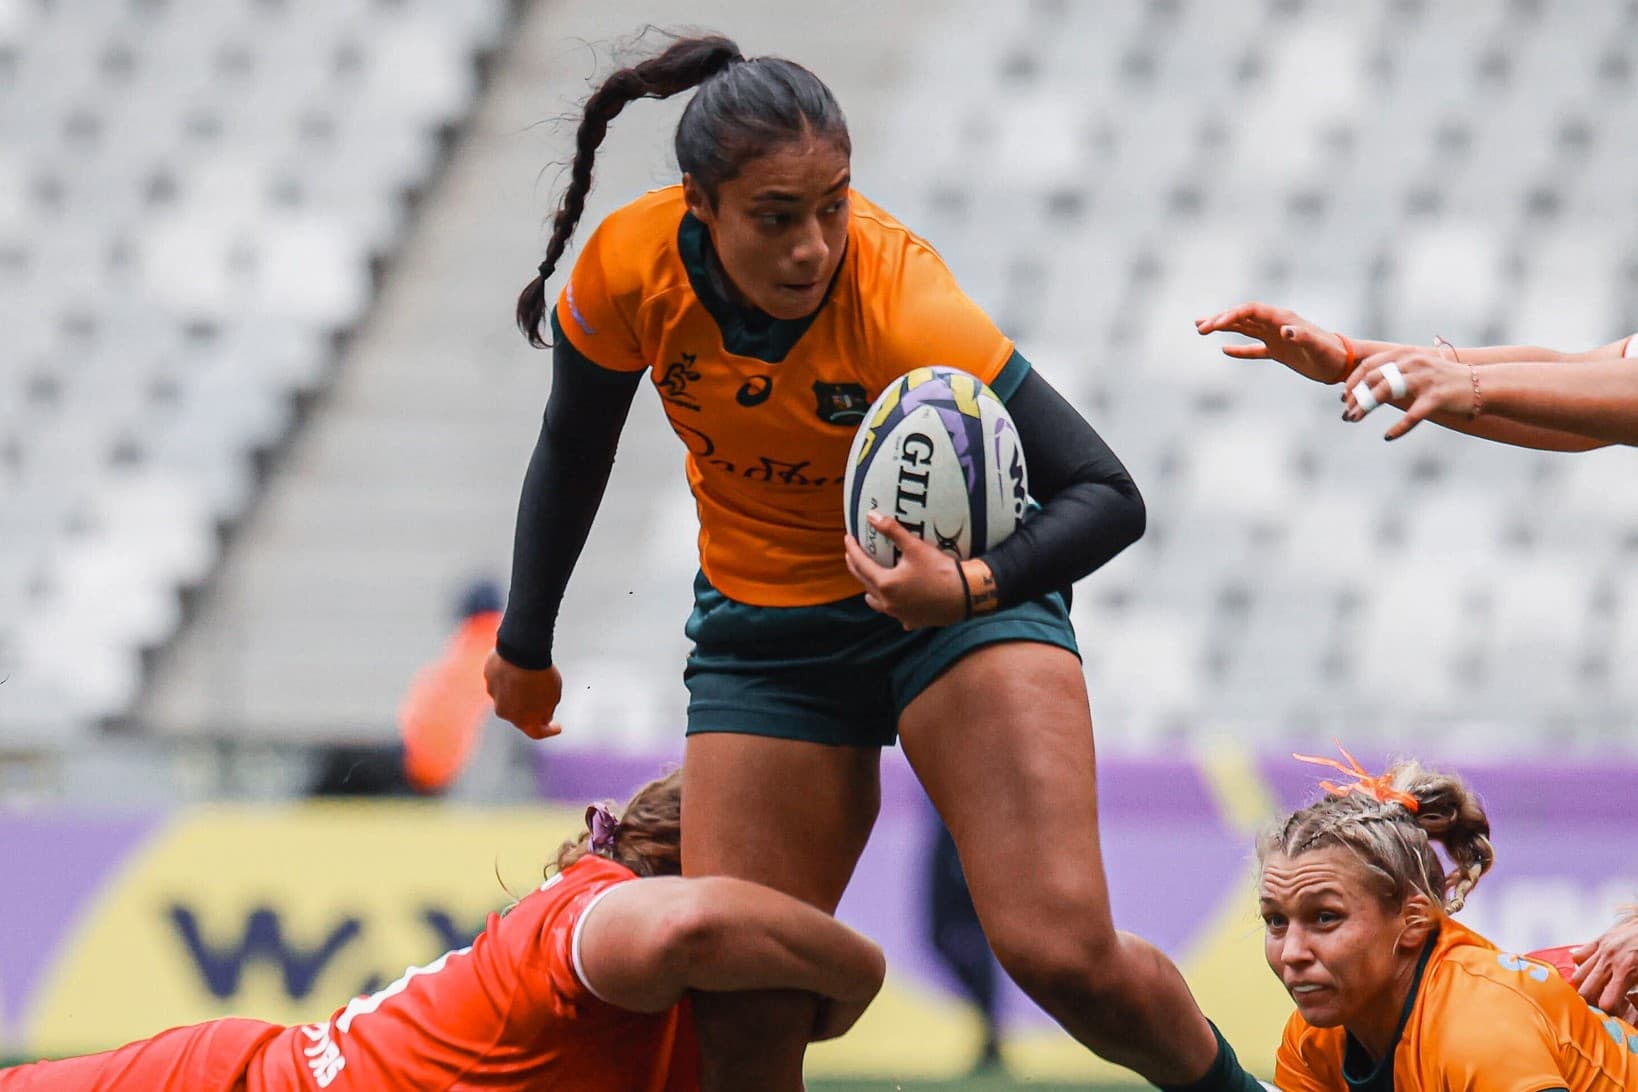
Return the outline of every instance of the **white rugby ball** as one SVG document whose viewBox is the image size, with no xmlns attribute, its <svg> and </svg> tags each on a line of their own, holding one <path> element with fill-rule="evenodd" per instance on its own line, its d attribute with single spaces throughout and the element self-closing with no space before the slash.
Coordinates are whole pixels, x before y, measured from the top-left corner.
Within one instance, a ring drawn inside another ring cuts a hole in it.
<svg viewBox="0 0 1638 1092">
<path fill-rule="evenodd" d="M 895 565 L 899 553 L 888 538 L 869 525 L 867 514 L 875 509 L 887 513 L 924 540 L 962 559 L 982 555 L 1018 528 L 1028 505 L 1028 479 L 1022 446 L 1012 420 L 1001 400 L 977 376 L 949 367 L 923 367 L 908 373 L 890 384 L 870 407 L 852 443 L 844 480 L 844 511 L 847 530 L 876 561 L 885 566 Z"/>
</svg>

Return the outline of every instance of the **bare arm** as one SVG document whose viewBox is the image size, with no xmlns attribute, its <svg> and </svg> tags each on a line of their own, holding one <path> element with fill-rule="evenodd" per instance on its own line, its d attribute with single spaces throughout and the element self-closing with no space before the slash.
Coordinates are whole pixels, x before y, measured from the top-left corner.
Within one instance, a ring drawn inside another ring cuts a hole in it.
<svg viewBox="0 0 1638 1092">
<path fill-rule="evenodd" d="M 1261 344 L 1235 344 L 1222 347 L 1224 354 L 1239 359 L 1272 359 L 1304 377 L 1321 383 L 1337 383 L 1346 376 L 1350 348 L 1355 363 L 1377 354 L 1415 352 L 1419 347 L 1400 343 L 1359 339 L 1322 327 L 1291 310 L 1257 302 L 1247 302 L 1195 322 L 1198 334 L 1225 332 L 1239 334 Z M 1539 362 L 1558 363 L 1621 358 L 1631 339 L 1625 338 L 1582 352 L 1567 352 L 1537 346 L 1519 345 L 1452 348 L 1459 362 L 1483 365 L 1516 362 Z"/>
<path fill-rule="evenodd" d="M 1479 347 L 1458 347 L 1453 350 L 1460 362 L 1483 365 L 1520 362 L 1557 363 L 1615 359 L 1621 357 L 1628 344 L 1628 337 L 1581 352 L 1567 352 L 1543 347 L 1519 345 Z"/>
<path fill-rule="evenodd" d="M 1386 352 L 1362 361 L 1346 383 L 1347 418 L 1356 421 L 1362 418 L 1357 392 L 1364 383 L 1377 403 L 1389 402 L 1405 410 L 1405 417 L 1388 429 L 1386 438 L 1396 438 L 1424 419 L 1470 434 L 1517 445 L 1558 450 L 1585 450 L 1613 443 L 1638 444 L 1638 362 L 1617 356 L 1590 360 L 1495 363 L 1476 367 L 1424 349 L 1403 353 Z M 1392 364 L 1404 378 L 1404 394 L 1396 399 L 1382 370 Z"/>
<path fill-rule="evenodd" d="M 599 900 L 580 924 L 580 965 L 589 988 L 613 1005 L 638 1012 L 661 1011 L 678 1002 L 686 991 L 803 990 L 861 1010 L 878 993 L 885 971 L 885 956 L 872 941 L 811 906 L 761 885 L 725 877 L 662 877 L 620 884 Z"/>
</svg>

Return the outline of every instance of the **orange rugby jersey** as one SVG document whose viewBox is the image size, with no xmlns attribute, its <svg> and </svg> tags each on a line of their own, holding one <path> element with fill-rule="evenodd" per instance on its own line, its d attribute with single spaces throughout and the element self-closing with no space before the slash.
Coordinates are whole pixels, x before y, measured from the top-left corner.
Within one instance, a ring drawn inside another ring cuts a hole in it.
<svg viewBox="0 0 1638 1092">
<path fill-rule="evenodd" d="M 554 328 L 583 356 L 603 368 L 625 372 L 649 370 L 669 421 L 687 448 L 686 474 L 698 508 L 700 565 L 713 586 L 731 599 L 762 606 L 802 606 L 844 599 L 861 591 L 843 563 L 842 484 L 849 445 L 868 405 L 897 377 L 925 364 L 953 366 L 974 373 L 1007 398 L 1029 368 L 1012 343 L 962 291 L 935 250 L 860 195 L 853 192 L 846 253 L 824 305 L 810 318 L 754 329 L 714 291 L 705 263 L 710 244 L 705 226 L 686 211 L 681 185 L 652 191 L 610 215 L 588 239 L 556 306 Z"/>
<path fill-rule="evenodd" d="M 1532 1092 L 1560 1088 L 1575 1092 L 1638 1092 L 1638 1031 L 1588 1006 L 1561 976 L 1545 964 L 1499 950 L 1485 938 L 1447 918 L 1415 987 L 1411 1007 L 1390 1062 L 1364 1082 L 1351 1061 L 1347 1081 L 1342 1070 L 1347 1038 L 1342 1028 L 1314 1028 L 1293 1012 L 1277 1055 L 1275 1084 L 1286 1092 L 1314 1092 L 1352 1088 L 1378 1092 Z"/>
<path fill-rule="evenodd" d="M 601 893 L 637 878 L 625 867 L 599 856 L 586 856 L 502 915 L 493 915 L 469 948 L 453 951 L 425 967 L 412 968 L 381 992 L 354 1000 L 324 1022 L 287 1029 L 263 1050 L 247 1074 L 247 1092 L 355 1092 L 400 1089 L 524 1092 L 531 1089 L 619 1089 L 634 1092 L 695 1092 L 698 1088 L 698 1057 L 687 1003 L 660 1014 L 633 1013 L 611 1005 L 591 993 L 578 969 L 578 924 Z"/>
</svg>

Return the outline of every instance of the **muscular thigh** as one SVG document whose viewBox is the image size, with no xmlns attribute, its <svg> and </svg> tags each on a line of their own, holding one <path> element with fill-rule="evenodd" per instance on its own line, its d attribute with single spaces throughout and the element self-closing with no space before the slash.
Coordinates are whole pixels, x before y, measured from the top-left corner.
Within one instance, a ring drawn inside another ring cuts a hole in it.
<svg viewBox="0 0 1638 1092">
<path fill-rule="evenodd" d="M 899 723 L 901 745 L 956 841 L 977 909 L 989 929 L 1003 913 L 1049 914 L 1068 910 L 1099 928 L 1112 928 L 1098 839 L 1093 731 L 1080 660 L 1066 649 L 1034 642 L 1015 641 L 984 646 L 962 657 L 906 706 Z"/>
<path fill-rule="evenodd" d="M 728 875 L 763 883 L 830 911 L 838 903 L 871 831 L 879 805 L 879 748 L 843 747 L 740 733 L 714 732 L 689 736 L 683 772 L 683 868 L 685 875 Z"/>
</svg>

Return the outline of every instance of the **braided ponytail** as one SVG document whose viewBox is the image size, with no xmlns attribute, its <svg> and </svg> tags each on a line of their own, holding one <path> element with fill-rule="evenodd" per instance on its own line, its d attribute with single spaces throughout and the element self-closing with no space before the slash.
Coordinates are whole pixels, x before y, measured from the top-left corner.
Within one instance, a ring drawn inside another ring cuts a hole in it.
<svg viewBox="0 0 1638 1092">
<path fill-rule="evenodd" d="M 576 151 L 570 168 L 570 180 L 553 220 L 553 231 L 537 274 L 520 293 L 516 308 L 517 325 L 535 348 L 547 347 L 540 330 L 547 306 L 545 284 L 555 269 L 580 220 L 591 185 L 594 160 L 610 124 L 630 103 L 642 98 L 664 99 L 696 87 L 733 64 L 744 60 L 736 43 L 724 36 L 679 38 L 659 55 L 613 73 L 593 92 L 586 102 L 576 136 Z"/>
<path fill-rule="evenodd" d="M 1441 877 L 1443 886 L 1439 889 L 1446 911 L 1453 912 L 1461 909 L 1468 894 L 1494 862 L 1494 849 L 1489 839 L 1490 827 L 1488 817 L 1473 791 L 1455 775 L 1427 771 L 1413 760 L 1395 766 L 1389 773 L 1402 782 L 1402 789 L 1417 798 L 1419 806 L 1415 818 L 1416 825 L 1431 839 L 1443 845 L 1453 867 L 1450 875 Z"/>
</svg>

